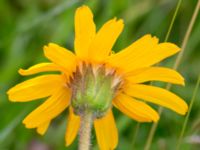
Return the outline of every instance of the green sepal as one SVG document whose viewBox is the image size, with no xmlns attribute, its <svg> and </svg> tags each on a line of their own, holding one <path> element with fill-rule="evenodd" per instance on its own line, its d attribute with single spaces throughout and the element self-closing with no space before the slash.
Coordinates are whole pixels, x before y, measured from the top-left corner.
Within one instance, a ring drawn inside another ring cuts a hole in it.
<svg viewBox="0 0 200 150">
<path fill-rule="evenodd" d="M 86 68 L 84 68 L 84 72 L 80 73 L 81 72 L 76 72 L 75 76 L 74 74 L 72 93 L 72 105 L 74 108 L 76 114 L 80 115 L 84 113 L 85 112 L 92 112 L 96 118 L 99 118 L 105 114 L 111 106 L 115 91 L 115 88 L 112 88 L 113 76 L 110 74 L 106 75 L 105 73 L 105 69 L 103 68 L 99 69 L 98 71 L 94 73 L 91 66 Z"/>
</svg>

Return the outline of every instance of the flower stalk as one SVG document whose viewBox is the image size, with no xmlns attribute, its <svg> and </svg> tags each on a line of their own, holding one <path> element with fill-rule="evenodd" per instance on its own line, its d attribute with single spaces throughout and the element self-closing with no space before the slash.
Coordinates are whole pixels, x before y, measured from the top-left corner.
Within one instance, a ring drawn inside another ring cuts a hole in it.
<svg viewBox="0 0 200 150">
<path fill-rule="evenodd" d="M 90 150 L 91 142 L 90 144 L 91 131 L 93 120 L 93 113 L 89 112 L 87 112 L 82 115 L 81 116 L 81 126 L 79 132 L 79 150 Z"/>
</svg>

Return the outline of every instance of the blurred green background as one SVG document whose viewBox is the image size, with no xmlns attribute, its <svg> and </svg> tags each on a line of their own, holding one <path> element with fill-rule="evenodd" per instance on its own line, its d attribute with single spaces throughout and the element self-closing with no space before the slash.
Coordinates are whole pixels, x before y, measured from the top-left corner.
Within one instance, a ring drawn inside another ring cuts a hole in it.
<svg viewBox="0 0 200 150">
<path fill-rule="evenodd" d="M 37 106 L 44 101 L 42 100 L 25 103 L 9 103 L 6 92 L 10 87 L 30 77 L 22 77 L 16 72 L 20 67 L 26 68 L 36 63 L 47 60 L 43 57 L 42 47 L 50 42 L 56 43 L 73 50 L 74 32 L 74 13 L 76 8 L 84 4 L 89 5 L 94 12 L 95 20 L 98 29 L 105 21 L 114 17 L 125 19 L 125 28 L 114 47 L 116 51 L 121 49 L 132 43 L 136 39 L 147 33 L 157 36 L 163 42 L 166 34 L 176 6 L 177 0 L 78 0 L 0 0 L 0 150 L 62 150 L 66 149 L 73 150 L 77 149 L 77 140 L 69 147 L 65 148 L 64 138 L 66 123 L 66 118 L 68 111 L 66 111 L 59 117 L 55 119 L 48 131 L 44 136 L 38 135 L 35 130 L 26 129 L 22 124 L 22 119 Z M 184 98 L 188 104 L 191 99 L 200 69 L 200 14 L 198 16 L 178 70 L 182 73 L 186 81 L 186 87 L 173 86 L 172 91 Z M 174 150 L 177 142 L 184 119 L 184 117 L 165 109 L 157 128 L 151 149 L 154 150 Z M 132 143 L 136 124 L 136 121 L 130 119 L 114 109 L 116 121 L 119 132 L 119 141 L 118 150 L 142 150 L 147 139 L 151 123 L 142 124 L 136 139 L 136 143 L 133 148 Z M 188 150 L 200 150 L 200 93 L 199 91 L 191 113 L 181 149 Z M 184 36 L 196 4 L 198 0 L 183 0 L 170 36 L 169 41 L 175 43 L 180 46 Z M 174 63 L 176 56 L 173 57 L 161 63 L 162 65 L 172 67 Z M 92 139 L 93 150 L 98 149 L 94 133 Z M 160 87 L 166 85 L 158 83 Z"/>
</svg>

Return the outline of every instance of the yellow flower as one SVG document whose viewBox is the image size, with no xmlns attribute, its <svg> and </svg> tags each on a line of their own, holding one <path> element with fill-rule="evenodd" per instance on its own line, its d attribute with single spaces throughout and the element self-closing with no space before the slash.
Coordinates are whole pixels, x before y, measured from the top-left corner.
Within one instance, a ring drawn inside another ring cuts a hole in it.
<svg viewBox="0 0 200 150">
<path fill-rule="evenodd" d="M 172 93 L 164 89 L 149 85 L 144 85 L 143 82 L 154 81 L 161 81 L 176 84 L 184 85 L 184 78 L 176 71 L 168 68 L 160 67 L 151 67 L 155 64 L 166 58 L 179 52 L 180 48 L 171 43 L 158 43 L 158 39 L 149 35 L 145 35 L 126 48 L 115 54 L 111 52 L 113 46 L 116 40 L 122 31 L 124 25 L 122 20 L 112 19 L 105 23 L 100 30 L 96 33 L 96 28 L 93 19 L 93 15 L 90 9 L 86 6 L 79 7 L 75 14 L 75 40 L 74 44 L 75 50 L 75 54 L 68 50 L 52 43 L 44 47 L 44 55 L 52 62 L 47 62 L 34 65 L 26 70 L 20 69 L 19 73 L 24 76 L 49 71 L 57 71 L 61 74 L 42 75 L 21 83 L 15 86 L 8 91 L 9 99 L 13 102 L 25 102 L 47 97 L 49 97 L 45 102 L 27 116 L 23 121 L 27 128 L 36 128 L 38 133 L 43 134 L 45 133 L 51 121 L 69 106 L 69 114 L 65 138 L 67 147 L 72 143 L 76 136 L 80 126 L 80 116 L 79 104 L 85 105 L 85 101 L 81 101 L 80 95 L 89 98 L 97 100 L 98 110 L 102 109 L 104 113 L 99 115 L 94 116 L 94 125 L 99 146 L 101 150 L 106 150 L 113 149 L 117 146 L 118 140 L 118 134 L 111 108 L 114 106 L 126 115 L 139 122 L 157 122 L 159 118 L 157 112 L 140 99 L 166 107 L 182 115 L 186 113 L 188 108 L 187 104 L 179 97 Z M 103 93 L 104 97 L 96 95 L 91 95 L 94 91 L 98 93 Z M 105 83 L 109 83 L 104 86 L 111 88 L 105 90 L 101 88 Z M 88 102 L 89 107 L 93 110 L 93 103 Z M 84 91 L 88 89 L 92 91 Z M 100 103 L 102 98 L 103 103 Z"/>
</svg>

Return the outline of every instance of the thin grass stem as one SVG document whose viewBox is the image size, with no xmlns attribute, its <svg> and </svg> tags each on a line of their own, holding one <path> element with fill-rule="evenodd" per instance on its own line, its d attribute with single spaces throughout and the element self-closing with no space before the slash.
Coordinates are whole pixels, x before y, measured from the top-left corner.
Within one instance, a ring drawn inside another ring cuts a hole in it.
<svg viewBox="0 0 200 150">
<path fill-rule="evenodd" d="M 185 131 L 188 121 L 192 108 L 196 97 L 200 82 L 200 75 L 199 75 L 195 88 L 193 93 L 192 98 L 189 105 L 189 109 L 186 117 L 185 118 L 182 128 L 178 141 L 176 148 L 176 150 L 179 150 L 180 148 L 181 143 L 183 138 L 183 136 L 185 132 Z"/>
<path fill-rule="evenodd" d="M 135 131 L 132 139 L 132 148 L 133 150 L 136 142 L 137 137 L 140 127 L 140 123 L 138 121 L 135 127 Z"/>
<path fill-rule="evenodd" d="M 182 0 L 179 0 L 176 6 L 176 8 L 171 21 L 166 35 L 164 41 L 167 42 L 171 33 L 172 28 L 174 24 L 176 18 L 181 4 L 182 2 Z"/>
<path fill-rule="evenodd" d="M 198 15 L 198 14 L 200 7 L 200 0 L 198 0 L 198 1 L 193 14 L 191 19 L 185 35 L 181 46 L 182 51 L 180 52 L 175 61 L 173 68 L 174 69 L 176 70 L 179 66 L 185 50 L 187 44 L 193 27 L 195 22 Z M 144 150 L 149 150 L 151 146 L 152 141 L 157 127 L 157 123 L 154 123 L 151 128 L 149 133 L 148 137 Z M 159 107 L 158 111 L 161 116 L 163 109 L 162 107 Z M 170 90 L 171 86 L 172 86 L 171 84 L 167 84 L 166 89 L 169 90 Z"/>
</svg>

